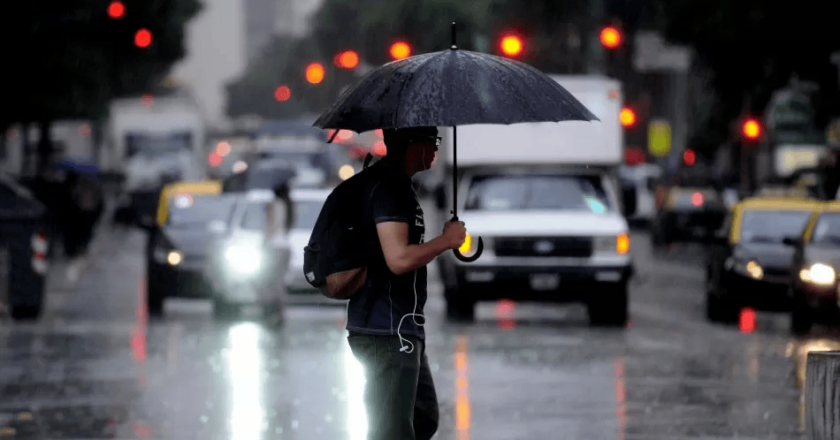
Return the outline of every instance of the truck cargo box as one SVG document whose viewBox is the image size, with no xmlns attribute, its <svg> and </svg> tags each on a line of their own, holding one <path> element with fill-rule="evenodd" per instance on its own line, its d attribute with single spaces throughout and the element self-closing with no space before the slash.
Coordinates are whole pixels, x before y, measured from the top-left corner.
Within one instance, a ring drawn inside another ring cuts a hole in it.
<svg viewBox="0 0 840 440">
<path fill-rule="evenodd" d="M 528 164 L 558 164 L 611 166 L 621 164 L 624 158 L 624 134 L 619 119 L 623 98 L 620 82 L 607 77 L 593 76 L 553 76 L 552 77 L 571 93 L 598 117 L 600 121 L 574 121 L 527 123 L 504 125 L 476 124 L 457 127 L 457 166 Z M 448 165 L 452 164 L 452 127 L 439 127 L 443 138 L 439 158 Z"/>
</svg>

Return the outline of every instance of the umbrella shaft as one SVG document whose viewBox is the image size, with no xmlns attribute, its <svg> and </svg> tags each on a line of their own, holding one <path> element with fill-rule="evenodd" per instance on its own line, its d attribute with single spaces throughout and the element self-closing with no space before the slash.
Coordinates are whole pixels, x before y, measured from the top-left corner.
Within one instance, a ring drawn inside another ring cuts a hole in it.
<svg viewBox="0 0 840 440">
<path fill-rule="evenodd" d="M 457 221 L 458 179 L 457 156 L 457 127 L 453 126 L 453 191 L 453 220 Z"/>
</svg>

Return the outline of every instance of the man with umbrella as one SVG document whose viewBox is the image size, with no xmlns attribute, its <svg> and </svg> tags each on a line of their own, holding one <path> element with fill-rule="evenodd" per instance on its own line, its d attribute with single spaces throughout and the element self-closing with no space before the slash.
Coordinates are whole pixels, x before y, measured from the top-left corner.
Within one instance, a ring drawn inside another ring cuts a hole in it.
<svg viewBox="0 0 840 440">
<path fill-rule="evenodd" d="M 423 211 L 413 190 L 411 176 L 430 168 L 439 140 L 436 127 L 421 127 L 398 130 L 384 130 L 384 139 L 388 152 L 386 157 L 370 168 L 378 177 L 372 180 L 371 197 L 365 223 L 376 226 L 369 248 L 376 250 L 367 271 L 367 283 L 349 300 L 347 320 L 348 340 L 354 354 L 365 367 L 368 383 L 366 393 L 371 439 L 430 439 L 438 427 L 438 403 L 426 353 L 423 310 L 427 296 L 427 264 L 441 253 L 460 247 L 465 240 L 466 230 L 463 222 L 448 222 L 440 236 L 426 242 Z"/>
<path fill-rule="evenodd" d="M 596 116 L 565 89 L 540 71 L 522 63 L 476 52 L 458 50 L 455 40 L 456 30 L 453 22 L 451 49 L 415 56 L 386 64 L 370 72 L 349 88 L 313 125 L 323 129 L 344 129 L 361 132 L 382 128 L 387 149 L 387 157 L 372 167 L 384 172 L 372 194 L 372 206 L 368 213 L 374 223 L 383 257 L 368 267 L 366 285 L 350 299 L 348 307 L 348 340 L 355 356 L 364 364 L 367 377 L 366 396 L 369 418 L 369 440 L 430 439 L 437 429 L 438 415 L 437 401 L 426 357 L 422 310 L 426 297 L 426 264 L 450 248 L 462 262 L 473 262 L 482 254 L 483 242 L 479 236 L 475 254 L 468 257 L 457 251 L 466 238 L 466 227 L 457 217 L 457 126 L 467 124 L 507 124 L 529 122 L 598 120 Z M 438 126 L 453 127 L 453 216 L 440 236 L 424 244 L 424 216 L 411 186 L 411 176 L 430 167 L 440 141 L 437 131 Z"/>
</svg>

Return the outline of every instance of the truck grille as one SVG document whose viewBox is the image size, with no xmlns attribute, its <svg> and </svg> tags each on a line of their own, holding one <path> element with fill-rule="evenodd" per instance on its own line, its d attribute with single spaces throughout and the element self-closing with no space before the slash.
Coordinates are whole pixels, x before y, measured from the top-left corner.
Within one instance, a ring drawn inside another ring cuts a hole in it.
<svg viewBox="0 0 840 440">
<path fill-rule="evenodd" d="M 591 257 L 593 250 L 592 239 L 588 237 L 499 237 L 494 239 L 494 246 L 496 255 L 502 257 L 577 257 L 582 258 Z"/>
</svg>

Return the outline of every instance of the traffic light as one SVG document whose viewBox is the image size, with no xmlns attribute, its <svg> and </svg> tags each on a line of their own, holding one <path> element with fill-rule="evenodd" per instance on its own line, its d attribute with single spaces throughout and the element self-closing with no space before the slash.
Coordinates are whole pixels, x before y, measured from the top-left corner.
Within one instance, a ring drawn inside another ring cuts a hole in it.
<svg viewBox="0 0 840 440">
<path fill-rule="evenodd" d="M 118 0 L 113 0 L 109 5 L 107 9 L 108 16 L 114 19 L 118 19 L 122 18 L 125 14 L 125 6 L 122 2 Z"/>
<path fill-rule="evenodd" d="M 135 45 L 139 48 L 147 48 L 152 44 L 153 38 L 152 32 L 145 28 L 140 28 L 135 34 L 134 41 Z"/>
<path fill-rule="evenodd" d="M 291 96 L 291 91 L 289 87 L 285 85 L 281 85 L 275 90 L 274 95 L 275 99 L 280 102 L 284 102 L 289 100 Z"/>
<path fill-rule="evenodd" d="M 631 108 L 627 107 L 623 107 L 620 112 L 619 118 L 622 126 L 626 128 L 630 128 L 634 126 L 636 122 L 636 114 Z"/>
<path fill-rule="evenodd" d="M 318 84 L 322 82 L 324 78 L 325 74 L 325 70 L 323 64 L 316 62 L 314 62 L 309 64 L 306 68 L 305 75 L 307 81 L 312 84 Z"/>
<path fill-rule="evenodd" d="M 334 61 L 337 66 L 341 68 L 349 69 L 353 69 L 358 66 L 359 62 L 359 55 L 355 51 L 351 50 L 345 50 L 337 54 Z"/>
<path fill-rule="evenodd" d="M 683 161 L 686 166 L 694 166 L 696 162 L 696 154 L 692 149 L 688 148 L 683 152 Z"/>
<path fill-rule="evenodd" d="M 406 58 L 411 55 L 411 46 L 407 42 L 401 41 L 397 41 L 390 46 L 389 52 L 391 56 L 394 60 L 398 60 Z"/>
<path fill-rule="evenodd" d="M 499 50 L 504 56 L 512 58 L 520 56 L 524 50 L 524 42 L 522 38 L 513 34 L 504 34 L 499 41 Z"/>
<path fill-rule="evenodd" d="M 601 29 L 599 36 L 600 41 L 603 46 L 608 49 L 613 50 L 617 48 L 621 45 L 623 38 L 621 31 L 617 27 L 613 26 L 606 26 Z"/>
<path fill-rule="evenodd" d="M 763 134 L 763 128 L 761 123 L 758 119 L 750 117 L 744 120 L 741 126 L 741 134 L 745 141 L 749 143 L 753 143 L 759 141 Z"/>
</svg>

